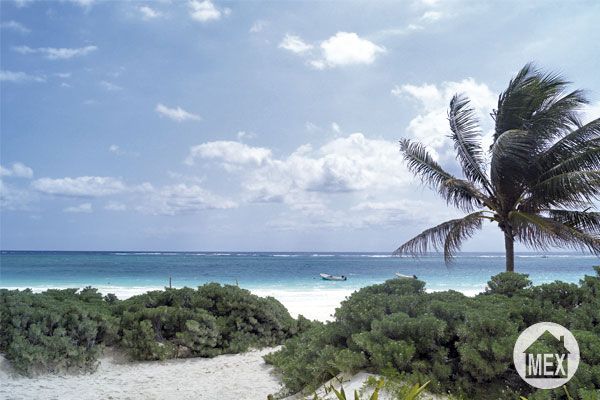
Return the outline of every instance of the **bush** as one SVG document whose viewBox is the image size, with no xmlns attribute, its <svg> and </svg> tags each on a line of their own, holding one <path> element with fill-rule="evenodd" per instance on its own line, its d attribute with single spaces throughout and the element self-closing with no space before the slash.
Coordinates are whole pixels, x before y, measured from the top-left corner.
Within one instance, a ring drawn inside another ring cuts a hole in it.
<svg viewBox="0 0 600 400">
<path fill-rule="evenodd" d="M 235 286 L 223 286 L 211 282 L 195 290 L 188 288 L 149 292 L 121 302 L 118 306 L 118 312 L 121 316 L 120 329 L 122 336 L 121 346 L 128 350 L 134 359 L 151 360 L 179 357 L 210 357 L 225 353 L 239 353 L 250 348 L 277 345 L 297 332 L 298 324 L 289 314 L 283 305 L 273 298 L 261 298 Z"/>
<path fill-rule="evenodd" d="M 515 341 L 521 331 L 536 322 L 553 321 L 571 329 L 579 343 L 582 356 L 578 371 L 566 387 L 575 398 L 586 399 L 600 388 L 600 268 L 596 268 L 597 276 L 586 276 L 579 285 L 556 282 L 533 287 L 526 275 L 503 273 L 491 278 L 487 292 L 471 298 L 454 291 L 425 293 L 423 281 L 396 279 L 361 289 L 350 296 L 336 311 L 334 322 L 316 325 L 286 342 L 282 349 L 264 358 L 282 372 L 284 382 L 291 391 L 314 388 L 341 372 L 351 372 L 362 367 L 371 372 L 415 382 L 431 381 L 428 389 L 442 393 L 451 393 L 462 398 L 516 398 L 525 394 L 531 399 L 565 399 L 565 390 L 536 391 L 519 377 L 513 366 L 512 354 Z"/>
<path fill-rule="evenodd" d="M 245 351 L 250 348 L 276 345 L 300 331 L 307 331 L 313 324 L 301 316 L 296 322 L 275 298 L 261 298 L 235 286 L 222 286 L 218 284 L 207 284 L 195 290 L 189 288 L 154 291 L 122 301 L 110 294 L 103 297 L 94 288 L 55 290 L 34 294 L 29 290 L 19 291 L 0 290 L 0 350 L 20 373 L 30 375 L 40 372 L 93 371 L 104 346 L 115 345 L 126 351 L 135 360 L 160 360 L 178 357 L 211 357 L 219 354 Z"/>
<path fill-rule="evenodd" d="M 118 340 L 117 331 L 117 318 L 112 315 L 106 303 L 95 289 L 87 288 L 77 294 L 77 289 L 49 290 L 41 294 L 33 294 L 30 290 L 20 291 L 0 290 L 0 351 L 4 352 L 17 371 L 29 375 L 40 372 L 57 372 L 77 369 L 94 370 L 97 365 L 97 359 L 104 345 L 114 344 Z"/>
</svg>

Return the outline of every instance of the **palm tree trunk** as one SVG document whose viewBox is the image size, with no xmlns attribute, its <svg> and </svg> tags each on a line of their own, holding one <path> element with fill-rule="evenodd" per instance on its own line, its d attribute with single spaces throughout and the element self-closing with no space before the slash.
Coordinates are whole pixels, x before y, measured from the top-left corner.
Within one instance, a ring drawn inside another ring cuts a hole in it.
<svg viewBox="0 0 600 400">
<path fill-rule="evenodd" d="M 505 232 L 505 242 L 506 272 L 514 272 L 514 238 L 511 232 Z"/>
</svg>

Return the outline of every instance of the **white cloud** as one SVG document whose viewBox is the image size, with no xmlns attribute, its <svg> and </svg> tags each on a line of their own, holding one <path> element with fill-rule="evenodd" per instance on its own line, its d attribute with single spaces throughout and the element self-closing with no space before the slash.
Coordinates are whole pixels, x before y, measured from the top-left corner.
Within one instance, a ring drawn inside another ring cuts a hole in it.
<svg viewBox="0 0 600 400">
<path fill-rule="evenodd" d="M 16 72 L 4 70 L 0 70 L 0 81 L 11 82 L 15 83 L 34 82 L 45 82 L 46 78 L 41 76 L 31 75 L 24 72 Z"/>
<path fill-rule="evenodd" d="M 38 48 L 33 48 L 26 46 L 21 46 L 13 47 L 13 50 L 21 54 L 27 55 L 28 54 L 40 54 L 46 58 L 52 60 L 59 60 L 70 59 L 74 57 L 84 56 L 97 50 L 99 47 L 91 45 L 79 48 L 54 48 L 50 47 Z"/>
<path fill-rule="evenodd" d="M 159 115 L 164 116 L 178 122 L 189 120 L 195 120 L 197 121 L 202 120 L 200 116 L 189 112 L 179 107 L 174 108 L 170 108 L 160 103 L 156 106 L 155 110 Z"/>
<path fill-rule="evenodd" d="M 431 148 L 435 157 L 451 157 L 451 143 L 448 137 L 450 131 L 447 118 L 447 112 L 451 98 L 458 93 L 462 93 L 468 96 L 484 131 L 483 147 L 487 148 L 491 142 L 491 118 L 488 116 L 497 103 L 497 97 L 485 83 L 478 83 L 471 77 L 458 82 L 443 82 L 440 86 L 431 84 L 415 85 L 407 84 L 394 87 L 391 91 L 392 95 L 402 98 L 406 97 L 416 101 L 420 109 L 420 114 L 413 118 L 406 129 L 412 136 Z"/>
<path fill-rule="evenodd" d="M 306 43 L 298 36 L 286 34 L 280 43 L 279 47 L 297 54 L 301 54 L 306 52 L 312 49 L 314 47 L 311 45 Z"/>
<path fill-rule="evenodd" d="M 31 32 L 31 30 L 22 24 L 16 21 L 12 20 L 8 21 L 4 21 L 0 23 L 0 28 L 2 29 L 9 30 L 22 34 L 27 34 Z"/>
<path fill-rule="evenodd" d="M 270 149 L 249 146 L 234 142 L 208 142 L 191 148 L 190 155 L 186 161 L 191 164 L 195 158 L 214 159 L 222 162 L 226 170 L 239 172 L 244 175 L 243 186 L 249 201 L 269 202 L 274 201 L 298 205 L 297 199 L 302 197 L 304 204 L 308 204 L 314 209 L 319 202 L 311 193 L 329 193 L 352 192 L 375 189 L 389 189 L 403 184 L 410 176 L 404 167 L 396 142 L 377 139 L 369 139 L 359 132 L 348 136 L 335 139 L 314 150 L 311 145 L 302 145 L 285 158 L 275 158 Z M 234 168 L 244 164 L 244 168 Z"/>
<path fill-rule="evenodd" d="M 68 177 L 55 179 L 49 178 L 44 178 L 38 179 L 32 182 L 32 187 L 39 192 L 52 195 L 71 197 L 98 197 L 111 195 L 123 192 L 127 190 L 126 185 L 119 179 L 111 177 L 85 176 L 73 178 Z"/>
<path fill-rule="evenodd" d="M 109 146 L 109 151 L 114 154 L 119 155 L 123 155 L 124 153 L 124 151 L 117 145 L 113 144 Z"/>
<path fill-rule="evenodd" d="M 258 20 L 256 21 L 255 21 L 249 30 L 250 33 L 256 33 L 260 32 L 267 26 L 267 22 L 262 20 Z"/>
<path fill-rule="evenodd" d="M 199 158 L 206 159 L 215 159 L 221 161 L 226 164 L 233 165 L 241 165 L 248 164 L 261 165 L 271 159 L 271 150 L 259 147 L 252 147 L 239 142 L 229 141 L 214 141 L 191 147 L 190 152 L 185 161 L 189 166 L 194 164 L 195 159 Z"/>
<path fill-rule="evenodd" d="M 92 204 L 90 203 L 82 203 L 82 204 L 75 206 L 70 206 L 63 209 L 64 212 L 69 213 L 90 213 L 93 211 Z"/>
<path fill-rule="evenodd" d="M 228 209 L 237 207 L 236 203 L 211 193 L 197 185 L 189 185 L 181 183 L 164 187 L 150 194 L 146 199 L 143 204 L 136 207 L 137 211 L 150 214 L 167 215 L 192 214 L 202 210 L 213 209 Z"/>
<path fill-rule="evenodd" d="M 62 79 L 67 79 L 71 77 L 72 75 L 72 73 L 70 72 L 66 72 L 64 73 L 55 73 L 54 75 Z"/>
<path fill-rule="evenodd" d="M 109 152 L 117 156 L 128 156 L 137 157 L 141 154 L 137 153 L 139 152 L 127 151 L 123 149 L 119 146 L 115 144 L 111 144 L 108 149 Z"/>
<path fill-rule="evenodd" d="M 419 18 L 423 21 L 428 22 L 434 22 L 442 18 L 443 14 L 441 12 L 437 11 L 427 11 Z"/>
<path fill-rule="evenodd" d="M 9 168 L 4 167 L 0 165 L 0 176 L 23 178 L 31 179 L 33 176 L 33 170 L 29 167 L 22 163 L 16 162 Z"/>
<path fill-rule="evenodd" d="M 196 0 L 192 0 L 188 3 L 190 10 L 190 16 L 195 20 L 201 22 L 207 22 L 211 21 L 218 20 L 224 15 L 230 14 L 230 9 L 227 8 L 222 11 L 214 5 L 212 1 L 208 0 L 200 1 Z"/>
<path fill-rule="evenodd" d="M 12 211 L 23 210 L 29 210 L 29 205 L 35 198 L 34 194 L 29 191 L 16 188 L 4 182 L 0 178 L 0 208 L 5 211 L 8 210 Z M 6 171 L 0 165 L 0 172 Z"/>
<path fill-rule="evenodd" d="M 331 126 L 331 130 L 335 133 L 341 133 L 341 129 L 339 125 L 335 122 L 332 122 Z"/>
<path fill-rule="evenodd" d="M 143 19 L 147 20 L 154 19 L 161 17 L 162 17 L 162 13 L 146 5 L 141 5 L 143 6 L 138 7 L 138 10 L 141 14 Z"/>
<path fill-rule="evenodd" d="M 351 32 L 339 32 L 319 44 L 320 57 L 308 61 L 308 65 L 320 70 L 324 69 L 350 65 L 365 64 L 372 64 L 375 60 L 378 54 L 385 53 L 387 49 L 359 36 L 355 33 Z M 313 53 L 314 46 L 304 41 L 298 36 L 287 34 L 280 43 L 279 47 L 300 55 L 306 56 Z"/>
<path fill-rule="evenodd" d="M 244 139 L 252 139 L 256 137 L 256 134 L 255 134 L 251 132 L 242 131 L 238 131 L 237 135 L 236 135 L 238 140 L 240 141 Z"/>
<path fill-rule="evenodd" d="M 355 33 L 345 32 L 339 32 L 321 43 L 320 47 L 322 51 L 322 59 L 312 61 L 311 65 L 318 69 L 322 69 L 326 67 L 333 67 L 357 64 L 372 64 L 375 60 L 377 55 L 386 51 L 384 47 L 379 46 L 369 40 L 361 38 Z"/>
<path fill-rule="evenodd" d="M 107 81 L 104 80 L 100 82 L 100 86 L 107 91 L 119 91 L 123 89 L 122 87 L 108 81 Z"/>
</svg>

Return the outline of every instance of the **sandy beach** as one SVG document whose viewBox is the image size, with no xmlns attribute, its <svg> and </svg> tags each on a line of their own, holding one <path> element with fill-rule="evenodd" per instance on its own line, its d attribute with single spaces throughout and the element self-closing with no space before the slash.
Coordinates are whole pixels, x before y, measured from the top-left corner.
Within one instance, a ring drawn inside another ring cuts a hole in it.
<svg viewBox="0 0 600 400">
<path fill-rule="evenodd" d="M 274 349 L 263 349 L 235 355 L 225 355 L 210 359 L 203 358 L 181 359 L 158 362 L 127 362 L 114 355 L 107 355 L 101 359 L 101 364 L 94 374 L 60 376 L 54 375 L 46 375 L 34 378 L 17 377 L 13 375 L 4 357 L 0 355 L 0 398 L 8 400 L 48 400 L 55 399 L 78 400 L 115 399 L 150 399 L 265 400 L 268 394 L 277 392 L 281 387 L 280 381 L 272 372 L 272 368 L 264 363 L 261 357 Z"/>
</svg>

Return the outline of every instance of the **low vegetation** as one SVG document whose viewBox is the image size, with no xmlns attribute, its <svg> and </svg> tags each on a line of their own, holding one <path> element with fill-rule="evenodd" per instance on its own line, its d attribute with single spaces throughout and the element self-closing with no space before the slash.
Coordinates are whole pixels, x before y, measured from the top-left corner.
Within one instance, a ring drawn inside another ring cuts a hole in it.
<svg viewBox="0 0 600 400">
<path fill-rule="evenodd" d="M 517 399 L 521 394 L 531 399 L 564 399 L 566 395 L 563 389 L 536 391 L 519 377 L 512 362 L 513 346 L 520 332 L 532 324 L 543 321 L 551 321 L 569 328 L 576 338 L 580 347 L 581 359 L 577 372 L 565 387 L 576 399 L 597 399 L 600 388 L 600 267 L 596 267 L 597 276 L 586 276 L 579 285 L 560 282 L 532 286 L 526 275 L 509 272 L 492 277 L 487 291 L 473 298 L 454 291 L 425 293 L 424 282 L 410 279 L 396 279 L 364 288 L 350 296 L 336 311 L 334 321 L 326 324 L 315 324 L 308 330 L 288 340 L 281 350 L 266 356 L 266 360 L 282 372 L 284 383 L 293 392 L 305 389 L 309 391 L 342 372 L 365 370 L 385 376 L 389 379 L 418 383 L 430 382 L 428 390 L 439 393 L 451 393 L 455 398 Z"/>
<path fill-rule="evenodd" d="M 49 372 L 78 371 L 90 371 L 95 369 L 104 346 L 118 346 L 136 360 L 154 360 L 184 357 L 212 357 L 220 354 L 241 352 L 253 347 L 273 346 L 281 343 L 308 324 L 302 317 L 297 321 L 292 318 L 282 304 L 273 298 L 261 298 L 235 286 L 223 286 L 214 283 L 201 286 L 196 290 L 189 288 L 154 291 L 122 301 L 111 295 L 103 296 L 94 288 L 55 290 L 34 294 L 30 290 L 18 291 L 0 290 L 0 350 L 18 371 L 27 375 Z"/>
</svg>

